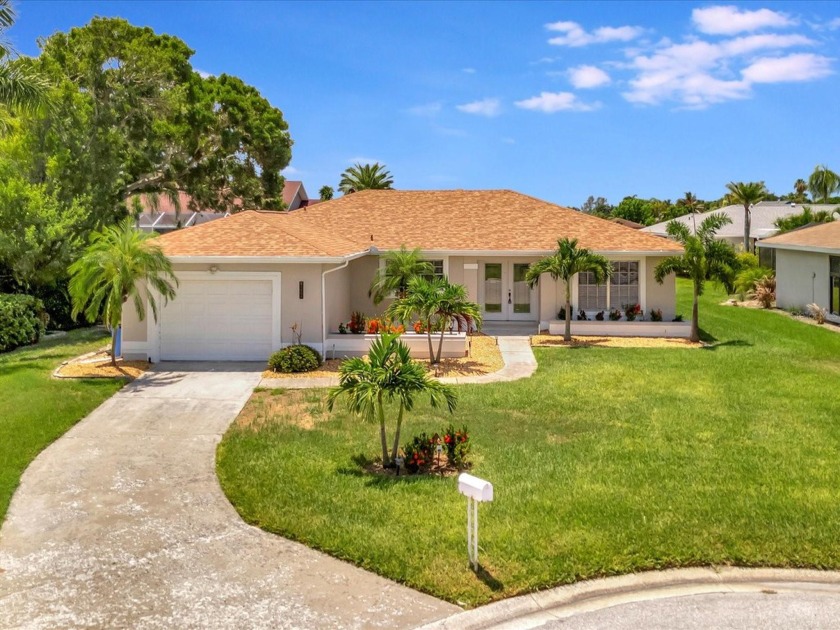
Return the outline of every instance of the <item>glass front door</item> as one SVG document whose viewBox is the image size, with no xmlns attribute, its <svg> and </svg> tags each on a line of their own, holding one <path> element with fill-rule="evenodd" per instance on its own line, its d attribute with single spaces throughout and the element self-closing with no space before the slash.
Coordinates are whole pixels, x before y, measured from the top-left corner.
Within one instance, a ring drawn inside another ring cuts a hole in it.
<svg viewBox="0 0 840 630">
<path fill-rule="evenodd" d="M 831 276 L 830 293 L 830 312 L 834 315 L 840 315 L 840 275 L 836 276 Z"/>
<path fill-rule="evenodd" d="M 529 287 L 525 279 L 529 267 L 529 263 L 495 262 L 488 262 L 483 264 L 483 292 L 482 305 L 484 318 L 488 320 L 521 320 L 528 321 L 535 320 L 538 316 L 538 309 L 536 301 L 536 290 Z"/>
</svg>

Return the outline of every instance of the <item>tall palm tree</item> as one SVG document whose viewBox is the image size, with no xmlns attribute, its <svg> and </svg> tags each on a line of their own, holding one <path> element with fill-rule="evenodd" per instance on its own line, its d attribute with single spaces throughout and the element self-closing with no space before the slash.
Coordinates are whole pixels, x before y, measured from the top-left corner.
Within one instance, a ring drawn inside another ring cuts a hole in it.
<svg viewBox="0 0 840 630">
<path fill-rule="evenodd" d="M 39 110 L 48 104 L 48 82 L 21 63 L 11 65 L 10 60 L 14 52 L 6 37 L 6 32 L 14 23 L 16 15 L 10 0 L 0 0 L 0 104 L 5 106 L 12 110 L 25 113 L 31 113 Z"/>
<path fill-rule="evenodd" d="M 558 246 L 553 254 L 538 261 L 530 266 L 526 274 L 526 281 L 532 288 L 537 285 L 542 274 L 548 274 L 556 281 L 562 279 L 565 285 L 565 320 L 564 341 L 571 342 L 571 287 L 572 279 L 580 272 L 591 272 L 599 285 L 612 276 L 612 264 L 606 257 L 594 253 L 586 248 L 579 247 L 577 239 L 562 238 L 558 242 Z"/>
<path fill-rule="evenodd" d="M 97 321 L 100 317 L 112 329 L 112 344 L 111 348 L 112 364 L 116 364 L 115 350 L 117 329 L 122 319 L 122 311 L 125 303 L 132 300 L 139 319 L 145 320 L 146 310 L 143 298 L 138 290 L 138 285 L 142 282 L 156 291 L 165 302 L 174 297 L 178 281 L 173 272 L 171 263 L 153 239 L 157 234 L 137 231 L 130 216 L 119 224 L 106 227 L 91 235 L 91 242 L 81 257 L 68 268 L 71 275 L 69 290 L 73 306 L 71 315 L 75 318 L 82 313 L 89 322 Z M 148 301 L 156 321 L 158 308 L 152 293 L 148 291 Z"/>
<path fill-rule="evenodd" d="M 347 396 L 350 411 L 368 421 L 379 420 L 383 467 L 388 467 L 397 455 L 404 413 L 413 409 L 415 396 L 428 393 L 431 407 L 445 405 L 450 412 L 455 410 L 457 399 L 453 389 L 431 378 L 421 364 L 411 358 L 408 346 L 399 339 L 399 335 L 383 333 L 371 345 L 367 358 L 349 358 L 342 363 L 339 369 L 339 385 L 329 391 L 327 404 L 331 412 L 338 397 Z M 394 402 L 399 404 L 393 445 L 389 457 L 385 415 L 385 405 Z"/>
<path fill-rule="evenodd" d="M 778 233 L 780 234 L 815 223 L 826 223 L 833 222 L 838 211 L 837 210 L 831 211 L 821 210 L 814 212 L 810 207 L 805 206 L 800 214 L 779 218 L 773 223 L 778 229 Z"/>
<path fill-rule="evenodd" d="M 367 189 L 392 189 L 393 179 L 389 171 L 385 170 L 385 166 L 378 163 L 361 165 L 357 163 L 343 172 L 339 186 L 339 190 L 343 193 L 347 194 Z"/>
<path fill-rule="evenodd" d="M 676 201 L 676 205 L 681 207 L 688 211 L 692 216 L 692 222 L 696 232 L 696 224 L 695 217 L 696 213 L 703 211 L 704 205 L 692 192 L 686 192 L 684 197 Z"/>
<path fill-rule="evenodd" d="M 376 271 L 369 290 L 369 295 L 377 305 L 390 296 L 395 294 L 398 299 L 404 297 L 410 281 L 415 277 L 430 276 L 435 272 L 432 264 L 422 259 L 421 249 L 408 250 L 403 244 L 399 250 L 387 252 L 384 256 L 384 266 Z"/>
<path fill-rule="evenodd" d="M 810 191 L 815 202 L 828 203 L 833 194 L 840 190 L 840 176 L 823 165 L 818 165 L 809 178 L 808 183 L 808 190 Z"/>
<path fill-rule="evenodd" d="M 325 185 L 320 188 L 319 192 L 319 196 L 321 201 L 327 201 L 333 199 L 334 194 L 334 190 L 331 186 Z"/>
<path fill-rule="evenodd" d="M 766 197 L 768 193 L 764 182 L 751 182 L 747 183 L 741 182 L 729 182 L 726 186 L 729 191 L 729 197 L 733 203 L 743 205 L 744 209 L 744 232 L 743 243 L 744 251 L 750 253 L 751 213 L 751 207 L 758 203 Z"/>
<path fill-rule="evenodd" d="M 456 323 L 459 330 L 470 330 L 475 326 L 480 326 L 482 321 L 480 306 L 470 301 L 465 286 L 457 284 L 452 284 L 445 278 L 428 278 L 419 276 L 410 280 L 404 296 L 394 301 L 385 312 L 388 316 L 401 321 L 406 321 L 416 316 L 422 321 L 426 330 L 431 365 L 440 363 L 444 338 L 450 324 Z M 432 341 L 432 331 L 439 332 L 438 349 L 434 351 Z"/>
<path fill-rule="evenodd" d="M 731 219 L 723 213 L 715 213 L 703 220 L 695 235 L 691 233 L 686 225 L 677 221 L 671 221 L 667 227 L 667 233 L 684 245 L 683 255 L 668 257 L 654 268 L 654 276 L 657 282 L 662 284 L 665 277 L 672 273 L 681 273 L 691 278 L 693 285 L 693 300 L 690 341 L 699 342 L 698 304 L 707 280 L 714 279 L 723 282 L 726 286 L 731 286 L 736 260 L 735 253 L 731 245 L 715 239 L 716 232 L 725 225 L 731 223 Z"/>
<path fill-rule="evenodd" d="M 794 183 L 794 187 L 795 201 L 802 203 L 805 199 L 805 194 L 808 189 L 808 185 L 806 181 L 802 178 L 798 178 Z"/>
</svg>

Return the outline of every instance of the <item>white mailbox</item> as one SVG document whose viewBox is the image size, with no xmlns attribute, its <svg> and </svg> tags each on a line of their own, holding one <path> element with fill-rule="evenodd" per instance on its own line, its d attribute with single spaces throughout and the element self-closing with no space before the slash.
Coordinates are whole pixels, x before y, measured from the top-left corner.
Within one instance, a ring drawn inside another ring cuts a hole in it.
<svg viewBox="0 0 840 630">
<path fill-rule="evenodd" d="M 461 494 L 480 502 L 491 502 L 493 499 L 493 485 L 487 481 L 466 473 L 461 473 L 458 478 L 458 487 Z"/>
</svg>

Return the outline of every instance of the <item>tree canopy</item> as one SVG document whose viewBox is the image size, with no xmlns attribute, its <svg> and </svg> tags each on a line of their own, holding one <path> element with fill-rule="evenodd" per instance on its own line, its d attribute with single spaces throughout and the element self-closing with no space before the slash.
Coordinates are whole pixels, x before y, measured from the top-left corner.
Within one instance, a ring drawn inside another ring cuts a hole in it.
<svg viewBox="0 0 840 630">
<path fill-rule="evenodd" d="M 378 163 L 370 164 L 361 164 L 357 163 L 343 171 L 339 187 L 342 193 L 347 194 L 368 189 L 392 189 L 393 178 L 385 166 Z"/>
</svg>

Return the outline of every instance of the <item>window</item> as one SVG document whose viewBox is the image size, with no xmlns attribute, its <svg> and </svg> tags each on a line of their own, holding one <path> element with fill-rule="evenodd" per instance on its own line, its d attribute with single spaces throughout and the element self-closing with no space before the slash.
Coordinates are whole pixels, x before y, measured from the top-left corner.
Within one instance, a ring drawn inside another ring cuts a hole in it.
<svg viewBox="0 0 840 630">
<path fill-rule="evenodd" d="M 762 267 L 768 268 L 776 270 L 776 250 L 773 248 L 761 247 L 760 244 L 758 249 L 759 265 Z"/>
<path fill-rule="evenodd" d="M 635 261 L 612 262 L 613 275 L 608 283 L 596 284 L 594 274 L 590 272 L 583 272 L 578 275 L 578 294 L 579 308 L 585 311 L 601 311 L 610 308 L 621 308 L 626 304 L 639 304 L 639 263 Z"/>
<path fill-rule="evenodd" d="M 433 273 L 431 277 L 436 278 L 444 278 L 444 260 L 425 260 L 422 262 L 426 262 L 432 265 L 434 269 Z"/>
<path fill-rule="evenodd" d="M 634 305 L 639 303 L 639 285 L 638 262 L 623 262 L 612 262 L 613 274 L 610 280 L 610 304 L 612 308 L 621 308 L 626 304 Z"/>
<path fill-rule="evenodd" d="M 829 309 L 830 313 L 834 315 L 840 315 L 840 257 L 836 256 L 829 256 L 830 273 L 829 280 L 830 284 Z"/>
<path fill-rule="evenodd" d="M 579 289 L 579 308 L 585 311 L 599 311 L 608 309 L 607 288 L 606 284 L 596 284 L 594 274 L 590 272 L 583 272 L 578 275 Z"/>
</svg>

